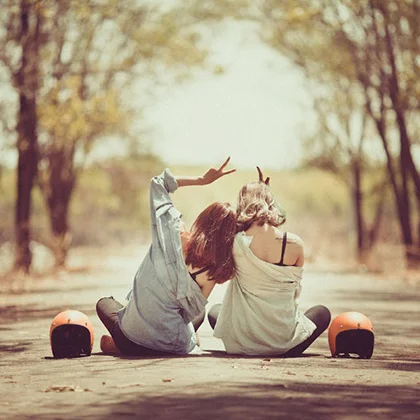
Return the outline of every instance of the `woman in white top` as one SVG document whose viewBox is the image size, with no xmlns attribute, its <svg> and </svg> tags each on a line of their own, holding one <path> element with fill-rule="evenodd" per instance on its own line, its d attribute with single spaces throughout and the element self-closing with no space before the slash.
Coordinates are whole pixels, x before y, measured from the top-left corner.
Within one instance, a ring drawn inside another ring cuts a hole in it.
<svg viewBox="0 0 420 420">
<path fill-rule="evenodd" d="M 320 334 L 328 328 L 331 316 L 329 310 L 323 306 L 316 306 L 303 313 L 298 310 L 297 300 L 300 294 L 304 257 L 303 240 L 295 234 L 284 232 L 278 228 L 285 222 L 285 213 L 277 204 L 268 186 L 269 177 L 265 181 L 258 167 L 260 181 L 245 184 L 239 193 L 237 211 L 237 231 L 234 243 L 234 256 L 237 269 L 236 275 L 230 282 L 222 304 L 213 306 L 209 313 L 209 321 L 214 330 L 214 336 L 222 339 L 227 352 L 231 354 L 256 355 L 269 355 L 298 356 L 311 345 Z"/>
</svg>

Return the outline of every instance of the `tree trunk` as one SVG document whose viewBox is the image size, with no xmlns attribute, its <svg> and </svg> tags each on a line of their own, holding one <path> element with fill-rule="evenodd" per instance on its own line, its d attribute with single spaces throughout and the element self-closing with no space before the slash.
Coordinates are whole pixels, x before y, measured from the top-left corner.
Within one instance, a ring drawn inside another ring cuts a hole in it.
<svg viewBox="0 0 420 420">
<path fill-rule="evenodd" d="M 50 224 L 53 237 L 53 246 L 55 257 L 55 263 L 56 267 L 64 267 L 66 262 L 68 252 L 71 242 L 71 234 L 69 228 L 68 218 L 71 199 L 75 184 L 75 177 L 71 166 L 73 159 L 66 156 L 66 151 L 61 148 L 51 152 L 48 158 L 49 163 L 47 185 L 44 189 L 46 193 L 45 197 L 48 208 L 50 220 Z"/>
<path fill-rule="evenodd" d="M 420 178 L 415 165 L 411 152 L 411 140 L 408 133 L 405 116 L 405 110 L 402 104 L 399 85 L 398 72 L 394 51 L 394 43 L 387 22 L 385 25 L 385 38 L 388 58 L 391 69 L 389 81 L 389 93 L 396 119 L 400 140 L 400 160 L 401 182 L 401 204 L 406 214 L 407 233 L 403 236 L 408 267 L 412 265 L 417 266 L 420 261 L 420 246 L 414 246 L 413 234 L 411 220 L 411 207 L 408 180 L 410 175 L 414 183 L 417 199 L 420 200 Z M 387 18 L 386 7 L 381 10 L 385 19 Z"/>
<path fill-rule="evenodd" d="M 17 195 L 15 213 L 16 252 L 15 257 L 15 269 L 28 273 L 31 265 L 32 257 L 30 247 L 30 230 L 31 194 L 37 171 L 38 154 L 37 133 L 37 117 L 36 100 L 38 88 L 38 81 L 39 21 L 33 2 L 26 0 L 22 0 L 20 17 L 21 23 L 21 46 L 22 50 L 21 65 L 16 77 L 19 93 L 19 105 L 17 131 L 18 164 L 17 169 Z"/>
<path fill-rule="evenodd" d="M 383 216 L 385 206 L 386 192 L 386 183 L 384 182 L 379 192 L 379 200 L 376 206 L 375 216 L 371 226 L 368 232 L 368 239 L 369 243 L 368 245 L 370 250 L 373 248 L 376 242 L 379 235 L 379 232 Z"/>
<path fill-rule="evenodd" d="M 361 181 L 362 177 L 362 172 L 361 168 L 360 159 L 354 158 L 351 163 L 351 169 L 353 181 L 352 184 L 352 198 L 354 209 L 354 213 L 357 236 L 356 250 L 357 252 L 357 259 L 358 263 L 362 264 L 366 263 L 367 251 L 366 247 L 365 234 L 365 224 L 363 214 L 363 197 Z"/>
<path fill-rule="evenodd" d="M 385 151 L 387 162 L 388 175 L 391 185 L 398 217 L 399 224 L 408 265 L 411 258 L 409 254 L 413 242 L 411 226 L 409 195 L 408 196 L 407 179 L 402 181 L 402 189 L 399 185 L 397 179 L 397 173 L 394 167 L 391 153 L 389 149 L 386 127 L 384 115 L 382 113 L 381 118 L 377 118 L 372 111 L 371 105 L 369 101 L 369 97 L 366 94 L 367 104 L 367 111 L 374 121 Z M 400 157 L 400 167 L 404 167 L 404 163 L 407 156 L 404 149 L 402 147 Z M 403 169 L 402 174 L 407 174 L 406 169 Z"/>
</svg>

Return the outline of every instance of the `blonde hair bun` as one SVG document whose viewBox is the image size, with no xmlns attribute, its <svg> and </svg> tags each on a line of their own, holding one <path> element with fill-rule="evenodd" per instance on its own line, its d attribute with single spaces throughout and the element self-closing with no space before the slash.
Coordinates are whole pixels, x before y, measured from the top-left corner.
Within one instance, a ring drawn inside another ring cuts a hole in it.
<svg viewBox="0 0 420 420">
<path fill-rule="evenodd" d="M 262 182 L 252 182 L 243 186 L 239 193 L 237 205 L 237 232 L 246 230 L 254 223 L 261 225 L 267 223 L 273 226 L 277 227 L 285 223 L 286 219 L 286 215 L 282 208 L 277 203 L 268 185 Z"/>
</svg>

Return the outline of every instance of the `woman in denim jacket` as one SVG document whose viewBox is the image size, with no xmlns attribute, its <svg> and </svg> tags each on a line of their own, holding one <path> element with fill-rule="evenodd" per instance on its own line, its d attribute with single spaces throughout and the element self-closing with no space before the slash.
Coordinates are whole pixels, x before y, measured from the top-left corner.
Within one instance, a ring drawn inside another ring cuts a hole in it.
<svg viewBox="0 0 420 420">
<path fill-rule="evenodd" d="M 208 296 L 216 283 L 223 283 L 235 275 L 235 267 L 232 248 L 236 227 L 236 213 L 228 203 L 215 202 L 206 208 L 195 221 L 190 232 L 183 232 L 181 214 L 174 206 L 170 196 L 178 187 L 210 184 L 223 176 L 231 173 L 236 170 L 225 170 L 230 157 L 217 169 L 211 168 L 201 177 L 174 177 L 167 168 L 161 175 L 152 178 L 150 186 L 150 208 L 152 235 L 152 244 L 134 278 L 133 286 L 127 297 L 128 303 L 124 306 L 111 297 L 101 298 L 97 304 L 97 314 L 112 336 L 102 336 L 101 348 L 106 351 L 114 351 L 129 355 L 188 354 L 196 345 L 195 331 L 203 320 Z"/>
</svg>

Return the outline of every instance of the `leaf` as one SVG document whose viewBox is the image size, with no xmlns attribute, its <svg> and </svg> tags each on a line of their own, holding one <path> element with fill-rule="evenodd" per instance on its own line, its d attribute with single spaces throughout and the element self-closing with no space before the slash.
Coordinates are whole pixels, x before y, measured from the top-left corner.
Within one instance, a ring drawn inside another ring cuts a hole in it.
<svg viewBox="0 0 420 420">
<path fill-rule="evenodd" d="M 88 388 L 81 388 L 80 386 L 76 385 L 52 385 L 43 391 L 46 392 L 60 392 L 58 393 L 65 392 L 92 392 L 92 390 Z"/>
<path fill-rule="evenodd" d="M 119 388 L 126 388 L 137 387 L 141 387 L 147 385 L 144 383 L 139 382 L 135 383 L 132 383 L 120 384 L 115 387 Z"/>
</svg>

